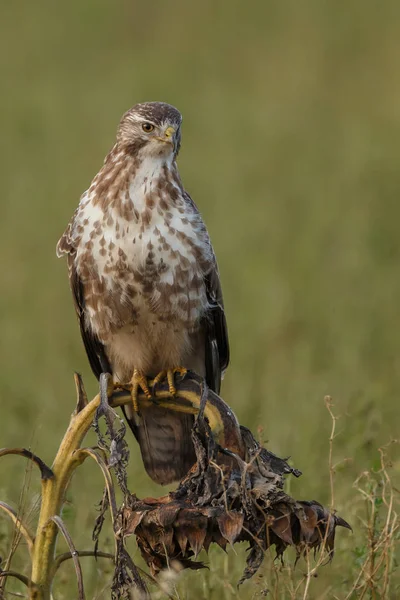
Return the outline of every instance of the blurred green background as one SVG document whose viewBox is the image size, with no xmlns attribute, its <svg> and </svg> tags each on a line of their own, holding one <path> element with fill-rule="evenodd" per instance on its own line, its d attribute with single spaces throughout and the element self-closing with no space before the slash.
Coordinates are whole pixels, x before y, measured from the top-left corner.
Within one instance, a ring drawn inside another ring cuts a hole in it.
<svg viewBox="0 0 400 600">
<path fill-rule="evenodd" d="M 354 572 L 353 551 L 363 536 L 363 504 L 352 484 L 360 472 L 379 464 L 378 447 L 399 435 L 400 355 L 400 169 L 400 6 L 399 2 L 283 1 L 139 1 L 73 0 L 69 2 L 6 0 L 1 5 L 0 35 L 1 93 L 0 176 L 1 180 L 0 247 L 0 346 L 0 446 L 29 446 L 50 464 L 74 406 L 73 370 L 82 372 L 90 395 L 97 391 L 80 338 L 70 294 L 65 263 L 56 259 L 55 247 L 83 191 L 87 188 L 113 142 L 119 118 L 135 102 L 159 99 L 176 105 L 184 115 L 183 142 L 179 163 L 184 184 L 202 211 L 219 260 L 230 334 L 232 358 L 222 392 L 242 423 L 256 430 L 259 425 L 271 451 L 291 458 L 304 475 L 288 484 L 294 496 L 329 503 L 328 440 L 331 423 L 323 401 L 325 393 L 333 395 L 338 422 L 334 450 L 335 460 L 352 459 L 335 477 L 335 507 L 355 527 L 355 535 L 339 532 L 335 562 L 313 583 L 315 598 L 344 597 Z M 245 556 L 212 552 L 210 573 L 185 573 L 179 589 L 181 598 L 233 597 Z M 101 477 L 89 463 L 76 476 L 65 515 L 77 547 L 91 548 L 90 534 L 102 486 Z M 17 504 L 24 477 L 22 461 L 8 457 L 0 461 L 0 498 Z M 131 486 L 140 496 L 163 493 L 146 476 L 132 437 Z M 84 561 L 89 598 L 109 598 L 108 577 L 99 575 L 103 564 Z M 58 598 L 74 598 L 73 568 L 64 564 L 58 581 L 72 585 L 59 590 Z M 38 490 L 34 473 L 25 507 L 33 523 L 36 515 L 32 495 Z M 1 519 L 0 555 L 7 556 L 9 528 Z M 253 597 L 255 582 L 244 585 L 239 597 Z M 393 474 L 400 468 L 394 457 Z"/>
</svg>

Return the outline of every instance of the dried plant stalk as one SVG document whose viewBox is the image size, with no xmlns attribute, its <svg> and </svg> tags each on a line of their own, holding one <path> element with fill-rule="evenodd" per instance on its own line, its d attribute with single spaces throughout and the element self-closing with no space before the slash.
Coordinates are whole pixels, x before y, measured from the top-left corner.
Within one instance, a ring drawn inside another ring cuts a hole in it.
<svg viewBox="0 0 400 600">
<path fill-rule="evenodd" d="M 28 549 L 30 554 L 32 553 L 34 542 L 33 536 L 29 531 L 27 527 L 22 521 L 16 512 L 11 506 L 4 502 L 0 501 L 0 510 L 6 513 L 10 517 L 14 524 L 16 528 L 22 535 L 27 543 Z"/>
<path fill-rule="evenodd" d="M 78 585 L 78 600 L 85 600 L 85 594 L 84 589 L 82 572 L 81 565 L 79 559 L 79 554 L 76 549 L 73 542 L 71 537 L 62 519 L 58 516 L 54 516 L 51 520 L 56 524 L 58 528 L 62 533 L 65 539 L 70 550 L 71 555 L 74 565 L 76 573 Z"/>
</svg>

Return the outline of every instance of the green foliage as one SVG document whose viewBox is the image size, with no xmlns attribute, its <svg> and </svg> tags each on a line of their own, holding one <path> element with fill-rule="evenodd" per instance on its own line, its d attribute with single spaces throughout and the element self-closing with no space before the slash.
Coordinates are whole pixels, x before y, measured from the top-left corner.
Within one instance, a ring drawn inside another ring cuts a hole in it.
<svg viewBox="0 0 400 600">
<path fill-rule="evenodd" d="M 378 448 L 398 435 L 400 379 L 400 319 L 399 152 L 400 142 L 399 3 L 394 2 L 264 2 L 159 0 L 134 2 L 19 0 L 3 3 L 0 24 L 0 59 L 3 89 L 0 99 L 2 208 L 0 222 L 0 392 L 3 399 L 0 427 L 1 446 L 26 445 L 48 462 L 55 453 L 73 407 L 72 371 L 82 371 L 90 396 L 96 388 L 85 357 L 68 288 L 65 264 L 55 258 L 55 245 L 77 203 L 111 146 L 118 119 L 129 106 L 140 100 L 164 100 L 175 104 L 185 116 L 180 167 L 184 182 L 206 219 L 219 260 L 232 345 L 232 363 L 224 381 L 223 395 L 246 427 L 263 426 L 270 450 L 291 458 L 304 475 L 289 485 L 292 496 L 330 502 L 328 447 L 330 420 L 322 400 L 327 392 L 334 397 L 334 412 L 339 415 L 333 460 L 342 466 L 335 478 L 335 507 L 354 526 L 354 536 L 340 530 L 333 565 L 320 569 L 310 585 L 311 598 L 345 598 L 368 554 L 368 535 L 364 523 L 367 502 L 353 484 L 361 472 L 381 469 Z M 294 573 L 267 558 L 262 583 L 248 582 L 239 593 L 235 587 L 243 566 L 244 554 L 211 552 L 208 573 L 185 573 L 177 583 L 180 598 L 253 598 L 280 583 L 280 598 L 290 598 L 290 582 L 300 579 L 307 567 L 301 562 Z M 88 549 L 102 483 L 96 469 L 87 464 L 74 478 L 66 520 L 77 547 Z M 0 461 L 1 498 L 18 506 L 23 478 L 19 458 L 7 457 Z M 109 598 L 103 564 L 86 559 L 83 565 L 90 598 Z M 147 478 L 132 439 L 131 486 L 141 496 L 164 493 Z M 71 565 L 64 565 L 56 597 L 69 599 L 76 589 Z M 375 489 L 376 528 L 382 528 L 387 508 Z M 400 578 L 393 558 L 389 598 L 397 597 Z M 389 474 L 398 487 L 400 462 L 394 450 Z M 24 511 L 32 524 L 37 516 L 37 503 L 23 500 Z M 8 556 L 7 527 L 1 522 L 0 556 Z M 30 490 L 38 489 L 33 475 Z"/>
</svg>

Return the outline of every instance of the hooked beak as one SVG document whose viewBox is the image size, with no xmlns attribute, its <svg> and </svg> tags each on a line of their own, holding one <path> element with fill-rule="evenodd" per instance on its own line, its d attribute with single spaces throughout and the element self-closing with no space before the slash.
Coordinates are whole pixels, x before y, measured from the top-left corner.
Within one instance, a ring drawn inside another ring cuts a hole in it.
<svg viewBox="0 0 400 600">
<path fill-rule="evenodd" d="M 164 133 L 164 137 L 166 140 L 167 141 L 172 141 L 175 133 L 175 129 L 171 126 L 167 127 L 167 128 Z"/>
<path fill-rule="evenodd" d="M 159 141 L 170 144 L 174 147 L 175 145 L 174 139 L 175 137 L 175 131 L 176 131 L 172 126 L 168 126 L 165 130 L 163 136 L 158 136 L 155 138 Z"/>
</svg>

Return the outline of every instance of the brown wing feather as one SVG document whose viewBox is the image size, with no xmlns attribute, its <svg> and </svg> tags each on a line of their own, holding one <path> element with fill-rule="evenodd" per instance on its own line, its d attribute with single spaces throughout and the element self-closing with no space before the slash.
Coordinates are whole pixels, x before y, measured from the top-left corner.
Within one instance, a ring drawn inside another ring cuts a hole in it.
<svg viewBox="0 0 400 600">
<path fill-rule="evenodd" d="M 91 368 L 97 379 L 100 378 L 101 373 L 106 372 L 111 373 L 111 368 L 103 345 L 86 324 L 85 315 L 85 301 L 83 284 L 77 272 L 75 264 L 76 247 L 72 235 L 75 217 L 79 209 L 77 209 L 66 229 L 63 235 L 58 242 L 56 250 L 58 258 L 67 254 L 69 280 L 74 302 L 74 304 L 80 327 L 80 331 Z"/>
<path fill-rule="evenodd" d="M 215 263 L 215 268 L 207 275 L 205 279 L 209 308 L 204 321 L 206 344 L 205 352 L 206 370 L 206 379 L 207 383 L 212 390 L 219 394 L 221 382 L 224 372 L 228 366 L 230 354 L 227 325 L 224 308 L 222 293 L 217 265 Z"/>
<path fill-rule="evenodd" d="M 110 364 L 105 352 L 104 346 L 100 341 L 86 325 L 85 314 L 84 288 L 76 270 L 73 256 L 68 255 L 69 278 L 75 307 L 79 322 L 81 335 L 83 340 L 88 359 L 93 372 L 98 380 L 100 377 L 101 373 L 112 373 Z"/>
<path fill-rule="evenodd" d="M 221 382 L 224 372 L 228 366 L 230 355 L 227 324 L 225 315 L 221 285 L 217 263 L 214 255 L 214 267 L 205 277 L 206 292 L 209 304 L 209 309 L 206 314 L 202 325 L 205 332 L 205 343 L 206 381 L 210 388 L 218 394 L 220 390 Z M 197 206 L 189 194 L 184 190 L 184 196 L 185 200 L 192 208 L 197 213 L 199 213 Z"/>
</svg>

